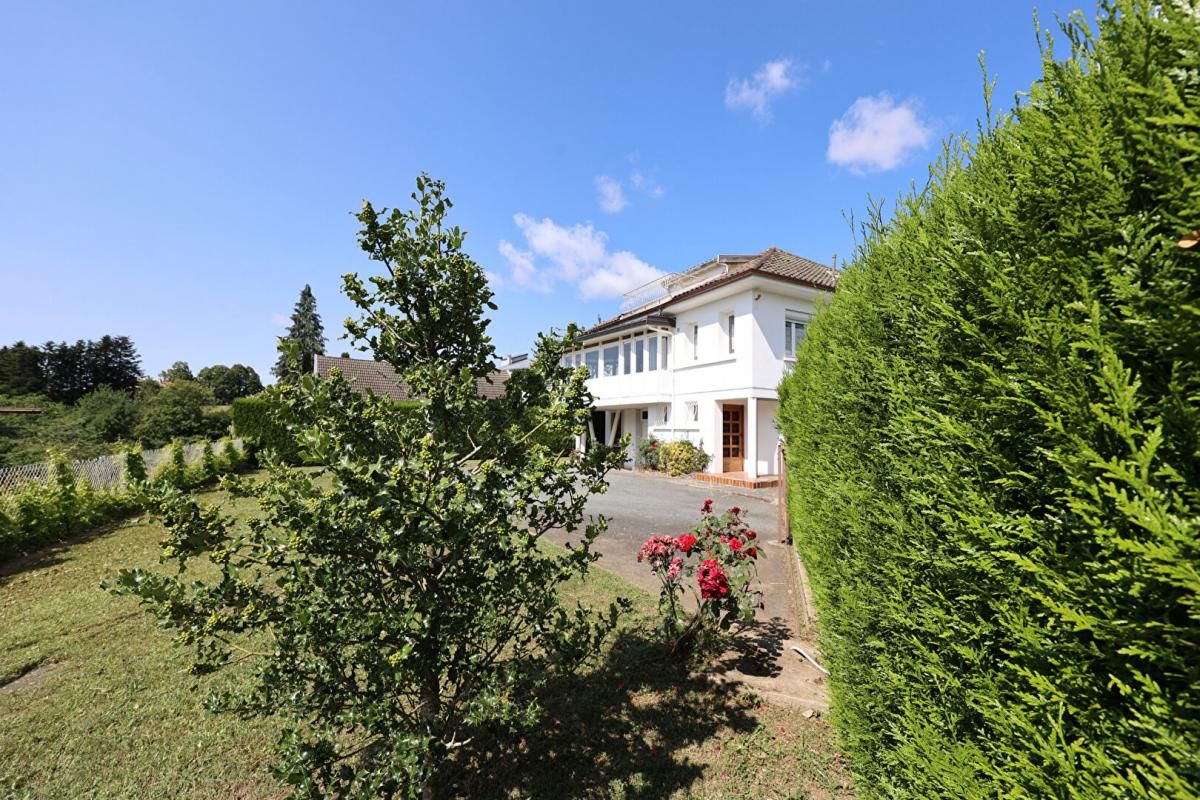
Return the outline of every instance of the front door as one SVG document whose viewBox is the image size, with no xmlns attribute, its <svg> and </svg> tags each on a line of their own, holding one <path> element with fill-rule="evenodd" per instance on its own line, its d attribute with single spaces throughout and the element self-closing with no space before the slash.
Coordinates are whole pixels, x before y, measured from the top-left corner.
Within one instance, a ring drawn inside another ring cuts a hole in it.
<svg viewBox="0 0 1200 800">
<path fill-rule="evenodd" d="M 722 408 L 723 420 L 722 443 L 722 472 L 744 472 L 743 420 L 744 416 L 744 405 L 723 404 Z"/>
</svg>

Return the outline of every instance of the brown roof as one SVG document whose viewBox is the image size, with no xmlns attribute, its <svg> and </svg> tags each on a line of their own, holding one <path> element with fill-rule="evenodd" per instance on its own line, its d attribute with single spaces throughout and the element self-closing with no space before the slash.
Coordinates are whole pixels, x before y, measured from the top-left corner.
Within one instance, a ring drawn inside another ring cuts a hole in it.
<svg viewBox="0 0 1200 800">
<path fill-rule="evenodd" d="M 0 414 L 37 414 L 42 413 L 42 409 L 34 407 L 0 407 Z"/>
<path fill-rule="evenodd" d="M 398 401 L 411 399 L 409 389 L 390 364 L 367 359 L 362 359 L 317 355 L 315 359 L 315 372 L 321 377 L 328 377 L 330 369 L 337 367 L 357 392 L 364 393 L 369 389 L 378 395 L 387 396 Z M 478 395 L 486 399 L 495 399 L 504 395 L 508 373 L 493 370 L 487 377 L 476 379 Z"/>
<path fill-rule="evenodd" d="M 741 279 L 755 275 L 779 279 L 830 292 L 836 290 L 840 272 L 833 268 L 773 247 L 756 255 L 748 256 L 719 257 L 702 263 L 674 277 L 671 283 L 678 283 L 693 274 L 698 274 L 722 264 L 727 266 L 725 271 L 695 285 L 598 323 L 583 332 L 584 336 L 604 331 L 628 319 L 653 313 L 683 299 L 695 296 Z"/>
</svg>

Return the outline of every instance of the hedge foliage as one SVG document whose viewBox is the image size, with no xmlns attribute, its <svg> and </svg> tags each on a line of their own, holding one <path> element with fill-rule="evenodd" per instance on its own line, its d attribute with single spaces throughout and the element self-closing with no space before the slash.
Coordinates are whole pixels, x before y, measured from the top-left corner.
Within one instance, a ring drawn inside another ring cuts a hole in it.
<svg viewBox="0 0 1200 800">
<path fill-rule="evenodd" d="M 253 451 L 272 451 L 278 459 L 287 464 L 316 463 L 302 454 L 297 432 L 301 426 L 280 398 L 280 390 L 276 387 L 271 387 L 256 395 L 235 399 L 231 405 L 231 412 L 234 435 L 248 441 Z M 421 404 L 414 401 L 396 401 L 395 407 L 405 413 L 418 413 Z"/>
<path fill-rule="evenodd" d="M 1195 798 L 1200 792 L 1200 247 L 1186 247 L 1200 223 L 1200 10 L 1189 2 L 1104 3 L 1095 35 L 1080 17 L 1062 26 L 1071 56 L 1056 62 L 1046 41 L 1043 77 L 1012 114 L 947 147 L 924 190 L 902 200 L 888 223 L 876 212 L 832 303 L 817 316 L 782 393 L 794 533 L 814 584 L 833 695 L 834 720 L 857 776 L 860 796 L 899 798 Z"/>
<path fill-rule="evenodd" d="M 122 484 L 99 490 L 93 489 L 88 479 L 76 480 L 64 455 L 58 454 L 51 459 L 50 479 L 46 482 L 30 481 L 19 486 L 16 491 L 0 495 L 0 564 L 104 523 L 134 512 L 140 508 L 144 491 L 157 485 L 166 485 L 181 489 L 198 488 L 223 475 L 238 471 L 248 465 L 248 461 L 228 439 L 218 453 L 207 445 L 200 463 L 186 465 L 182 443 L 177 440 L 170 445 L 171 455 L 153 474 L 148 474 L 139 449 L 130 449 L 125 453 Z"/>
</svg>

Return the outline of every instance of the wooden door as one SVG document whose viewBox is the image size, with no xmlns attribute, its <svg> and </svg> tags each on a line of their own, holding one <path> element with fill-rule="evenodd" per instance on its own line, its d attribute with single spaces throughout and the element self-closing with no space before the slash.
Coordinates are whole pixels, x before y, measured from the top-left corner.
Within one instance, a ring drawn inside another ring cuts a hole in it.
<svg viewBox="0 0 1200 800">
<path fill-rule="evenodd" d="M 722 442 L 722 472 L 744 472 L 744 405 L 723 404 L 722 409 L 723 419 Z"/>
</svg>

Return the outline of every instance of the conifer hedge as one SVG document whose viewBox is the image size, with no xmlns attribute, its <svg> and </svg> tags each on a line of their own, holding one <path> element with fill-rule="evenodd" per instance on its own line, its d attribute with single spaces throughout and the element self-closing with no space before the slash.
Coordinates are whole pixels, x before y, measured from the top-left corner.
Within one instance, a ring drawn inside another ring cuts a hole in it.
<svg viewBox="0 0 1200 800">
<path fill-rule="evenodd" d="M 781 392 L 794 531 L 816 590 L 824 655 L 832 672 L 833 716 L 865 798 L 1195 798 L 1200 789 L 1200 245 L 1188 246 L 1200 224 L 1200 11 L 1195 0 L 1157 3 L 1104 2 L 1093 34 L 1082 17 L 1063 25 L 1062 61 L 1045 41 L 1044 75 L 1011 115 L 981 125 L 980 136 L 948 144 L 925 189 L 899 202 L 890 222 L 874 212 L 834 300 L 818 316 Z"/>
</svg>

